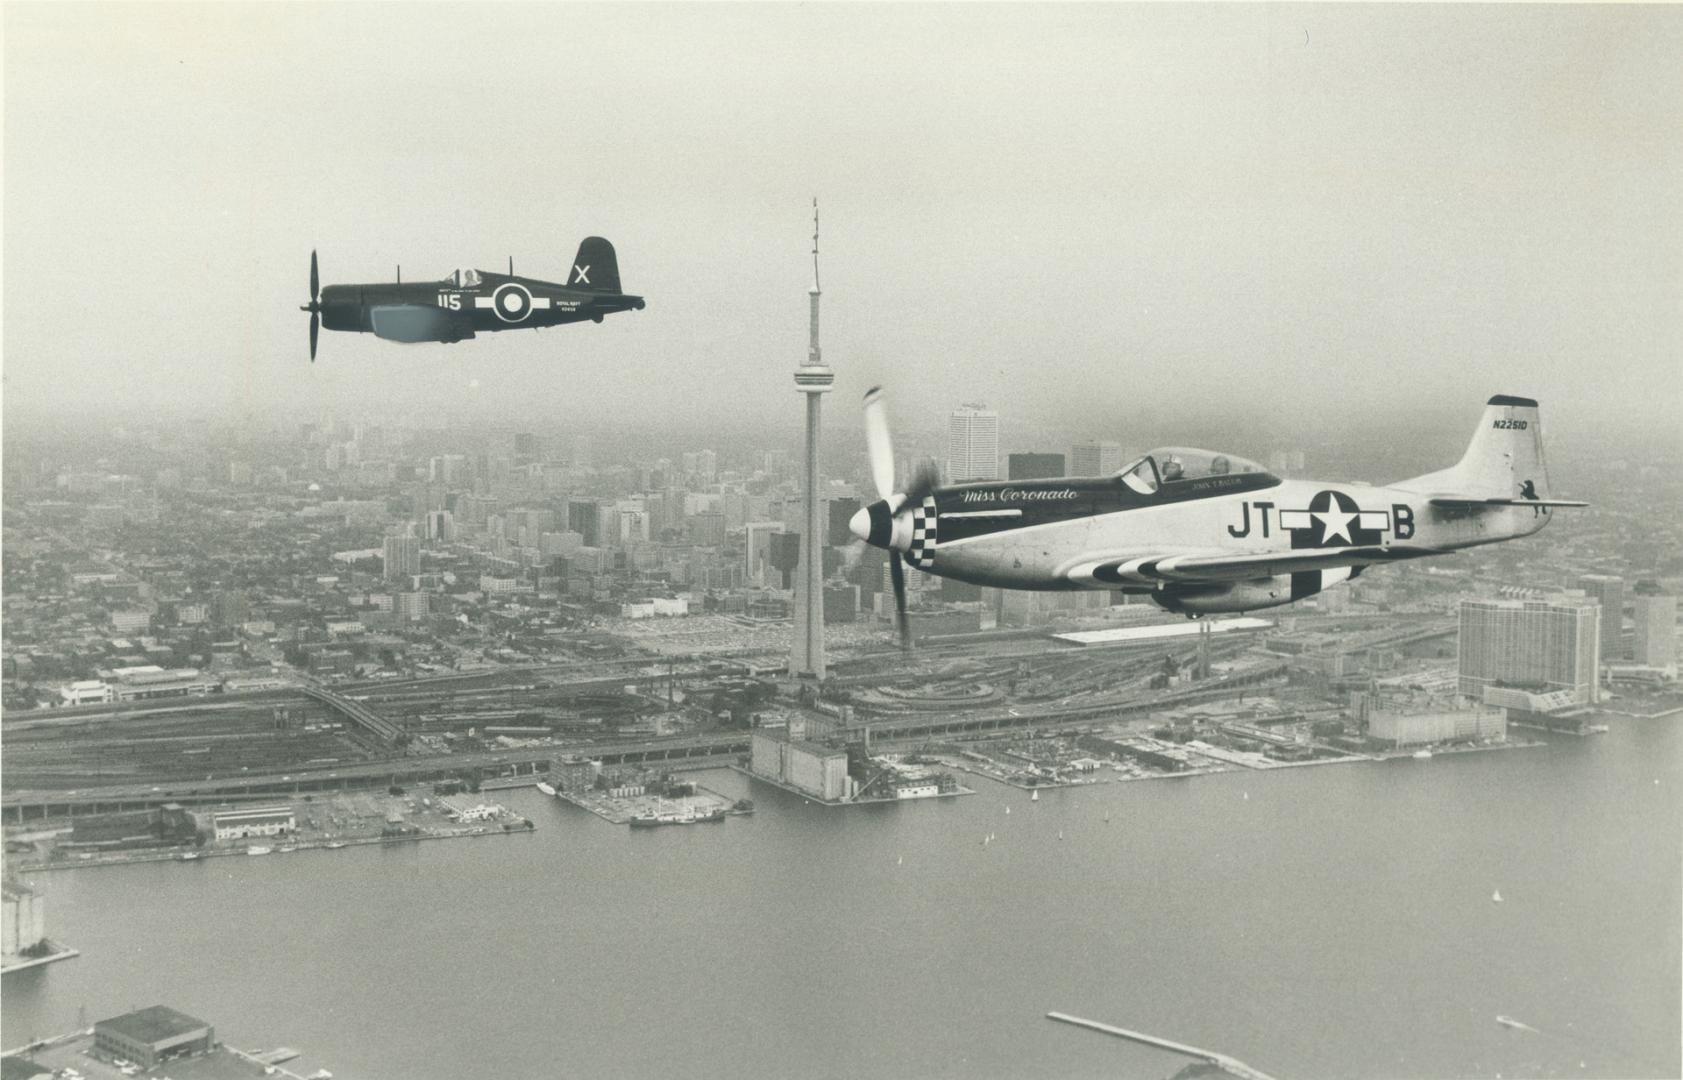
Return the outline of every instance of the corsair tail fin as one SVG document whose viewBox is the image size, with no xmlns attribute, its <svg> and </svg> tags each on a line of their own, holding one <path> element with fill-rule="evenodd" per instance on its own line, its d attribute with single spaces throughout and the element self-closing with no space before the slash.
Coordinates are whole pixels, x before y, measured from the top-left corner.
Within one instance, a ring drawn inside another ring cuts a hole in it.
<svg viewBox="0 0 1683 1080">
<path fill-rule="evenodd" d="M 1541 435 L 1539 404 L 1533 399 L 1499 394 L 1490 399 L 1465 454 L 1455 466 L 1401 483 L 1400 487 L 1426 493 L 1451 495 L 1465 500 L 1496 503 L 1502 500 L 1548 501 L 1548 480 Z"/>
<path fill-rule="evenodd" d="M 606 238 L 592 236 L 584 239 L 580 245 L 566 286 L 572 289 L 592 292 L 618 294 L 622 293 L 614 248 Z"/>
</svg>

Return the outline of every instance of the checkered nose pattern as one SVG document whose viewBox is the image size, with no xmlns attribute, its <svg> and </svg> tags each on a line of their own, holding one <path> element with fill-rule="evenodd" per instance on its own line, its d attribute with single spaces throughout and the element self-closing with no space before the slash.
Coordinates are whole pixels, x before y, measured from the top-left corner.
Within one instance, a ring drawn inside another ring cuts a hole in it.
<svg viewBox="0 0 1683 1080">
<path fill-rule="evenodd" d="M 928 569 L 932 567 L 938 542 L 937 528 L 938 520 L 934 496 L 927 496 L 919 505 L 910 509 L 911 539 L 906 554 L 907 562 L 920 569 Z"/>
</svg>

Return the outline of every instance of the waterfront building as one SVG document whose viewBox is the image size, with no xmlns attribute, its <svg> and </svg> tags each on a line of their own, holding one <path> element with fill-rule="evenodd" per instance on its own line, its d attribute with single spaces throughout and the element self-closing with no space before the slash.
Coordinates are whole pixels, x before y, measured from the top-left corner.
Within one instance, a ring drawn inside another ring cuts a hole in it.
<svg viewBox="0 0 1683 1080">
<path fill-rule="evenodd" d="M 28 950 L 36 949 L 46 938 L 45 902 L 43 897 L 20 883 L 6 879 L 0 886 L 0 911 L 4 911 L 0 923 L 0 954 L 8 963 Z"/>
<path fill-rule="evenodd" d="M 214 1027 L 202 1021 L 162 1005 L 154 1006 L 98 1022 L 94 1026 L 95 1048 L 110 1057 L 127 1059 L 149 1070 L 161 1063 L 199 1053 L 208 1053 L 215 1045 Z"/>
<path fill-rule="evenodd" d="M 549 774 L 551 783 L 559 791 L 571 794 L 586 792 L 593 787 L 602 767 L 601 762 L 574 756 L 552 759 Z"/>
<path fill-rule="evenodd" d="M 1671 595 L 1637 594 L 1633 600 L 1635 627 L 1632 655 L 1633 663 L 1640 666 L 1663 669 L 1673 668 L 1677 662 L 1676 647 L 1677 598 Z"/>
<path fill-rule="evenodd" d="M 784 729 L 761 729 L 754 732 L 751 739 L 750 771 L 765 778 L 785 784 L 813 797 L 829 802 L 839 801 L 851 795 L 854 785 L 847 773 L 847 753 L 793 737 Z"/>
<path fill-rule="evenodd" d="M 1121 445 L 1113 441 L 1088 439 L 1073 445 L 1070 452 L 1069 475 L 1077 477 L 1093 477 L 1110 476 L 1123 466 Z"/>
<path fill-rule="evenodd" d="M 269 806 L 218 812 L 213 814 L 213 826 L 215 838 L 219 840 L 243 839 L 255 836 L 269 837 L 296 831 L 295 813 L 290 806 Z"/>
<path fill-rule="evenodd" d="M 1601 663 L 1609 663 L 1626 656 L 1623 642 L 1623 615 L 1626 599 L 1625 581 L 1621 576 L 1596 574 L 1580 576 L 1577 587 L 1598 601 L 1601 607 L 1600 625 Z"/>
<path fill-rule="evenodd" d="M 1428 709 L 1424 711 L 1400 711 L 1376 709 L 1369 712 L 1367 721 L 1369 737 L 1399 747 L 1450 742 L 1506 738 L 1506 713 L 1500 708 L 1472 707 Z"/>
<path fill-rule="evenodd" d="M 999 420 L 998 413 L 979 404 L 965 404 L 949 414 L 947 453 L 947 476 L 950 483 L 997 480 L 999 476 Z"/>
<path fill-rule="evenodd" d="M 818 210 L 814 198 L 813 282 L 809 292 L 809 351 L 805 362 L 794 374 L 797 391 L 806 397 L 806 421 L 802 491 L 804 507 L 798 556 L 798 573 L 794 590 L 794 624 L 789 669 L 793 676 L 823 679 L 826 674 L 823 607 L 823 532 L 822 499 L 819 491 L 822 396 L 831 390 L 835 373 L 823 362 L 819 341 L 820 284 L 818 270 Z"/>
<path fill-rule="evenodd" d="M 1459 607 L 1458 661 L 1458 693 L 1481 700 L 1484 687 L 1492 685 L 1572 691 L 1581 705 L 1597 702 L 1600 659 L 1599 603 L 1589 597 L 1565 595 L 1541 600 L 1463 600 Z"/>
<path fill-rule="evenodd" d="M 1020 480 L 1062 478 L 1065 474 L 1065 454 L 1024 452 L 1008 454 L 1007 465 L 1007 480 Z"/>
</svg>

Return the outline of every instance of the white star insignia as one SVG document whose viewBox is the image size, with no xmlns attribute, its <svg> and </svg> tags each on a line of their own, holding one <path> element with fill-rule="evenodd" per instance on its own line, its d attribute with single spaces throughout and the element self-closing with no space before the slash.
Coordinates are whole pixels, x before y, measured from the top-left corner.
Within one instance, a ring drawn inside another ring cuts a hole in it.
<svg viewBox="0 0 1683 1080">
<path fill-rule="evenodd" d="M 1357 517 L 1357 513 L 1338 510 L 1327 511 L 1312 511 L 1312 516 L 1320 521 L 1323 527 L 1323 543 L 1329 542 L 1336 538 L 1341 538 L 1347 543 L 1354 543 L 1348 531 L 1352 520 Z M 1338 521 L 1337 528 L 1332 527 L 1334 520 Z"/>
</svg>

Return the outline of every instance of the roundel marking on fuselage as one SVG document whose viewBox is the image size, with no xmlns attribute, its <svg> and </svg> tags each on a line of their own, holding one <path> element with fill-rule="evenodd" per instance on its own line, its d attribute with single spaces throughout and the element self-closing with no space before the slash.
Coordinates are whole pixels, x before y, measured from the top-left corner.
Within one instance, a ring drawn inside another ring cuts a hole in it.
<svg viewBox="0 0 1683 1080">
<path fill-rule="evenodd" d="M 533 307 L 531 293 L 524 286 L 514 282 L 510 282 L 498 287 L 493 294 L 493 311 L 503 322 L 516 323 L 522 321 L 530 314 Z"/>
</svg>

